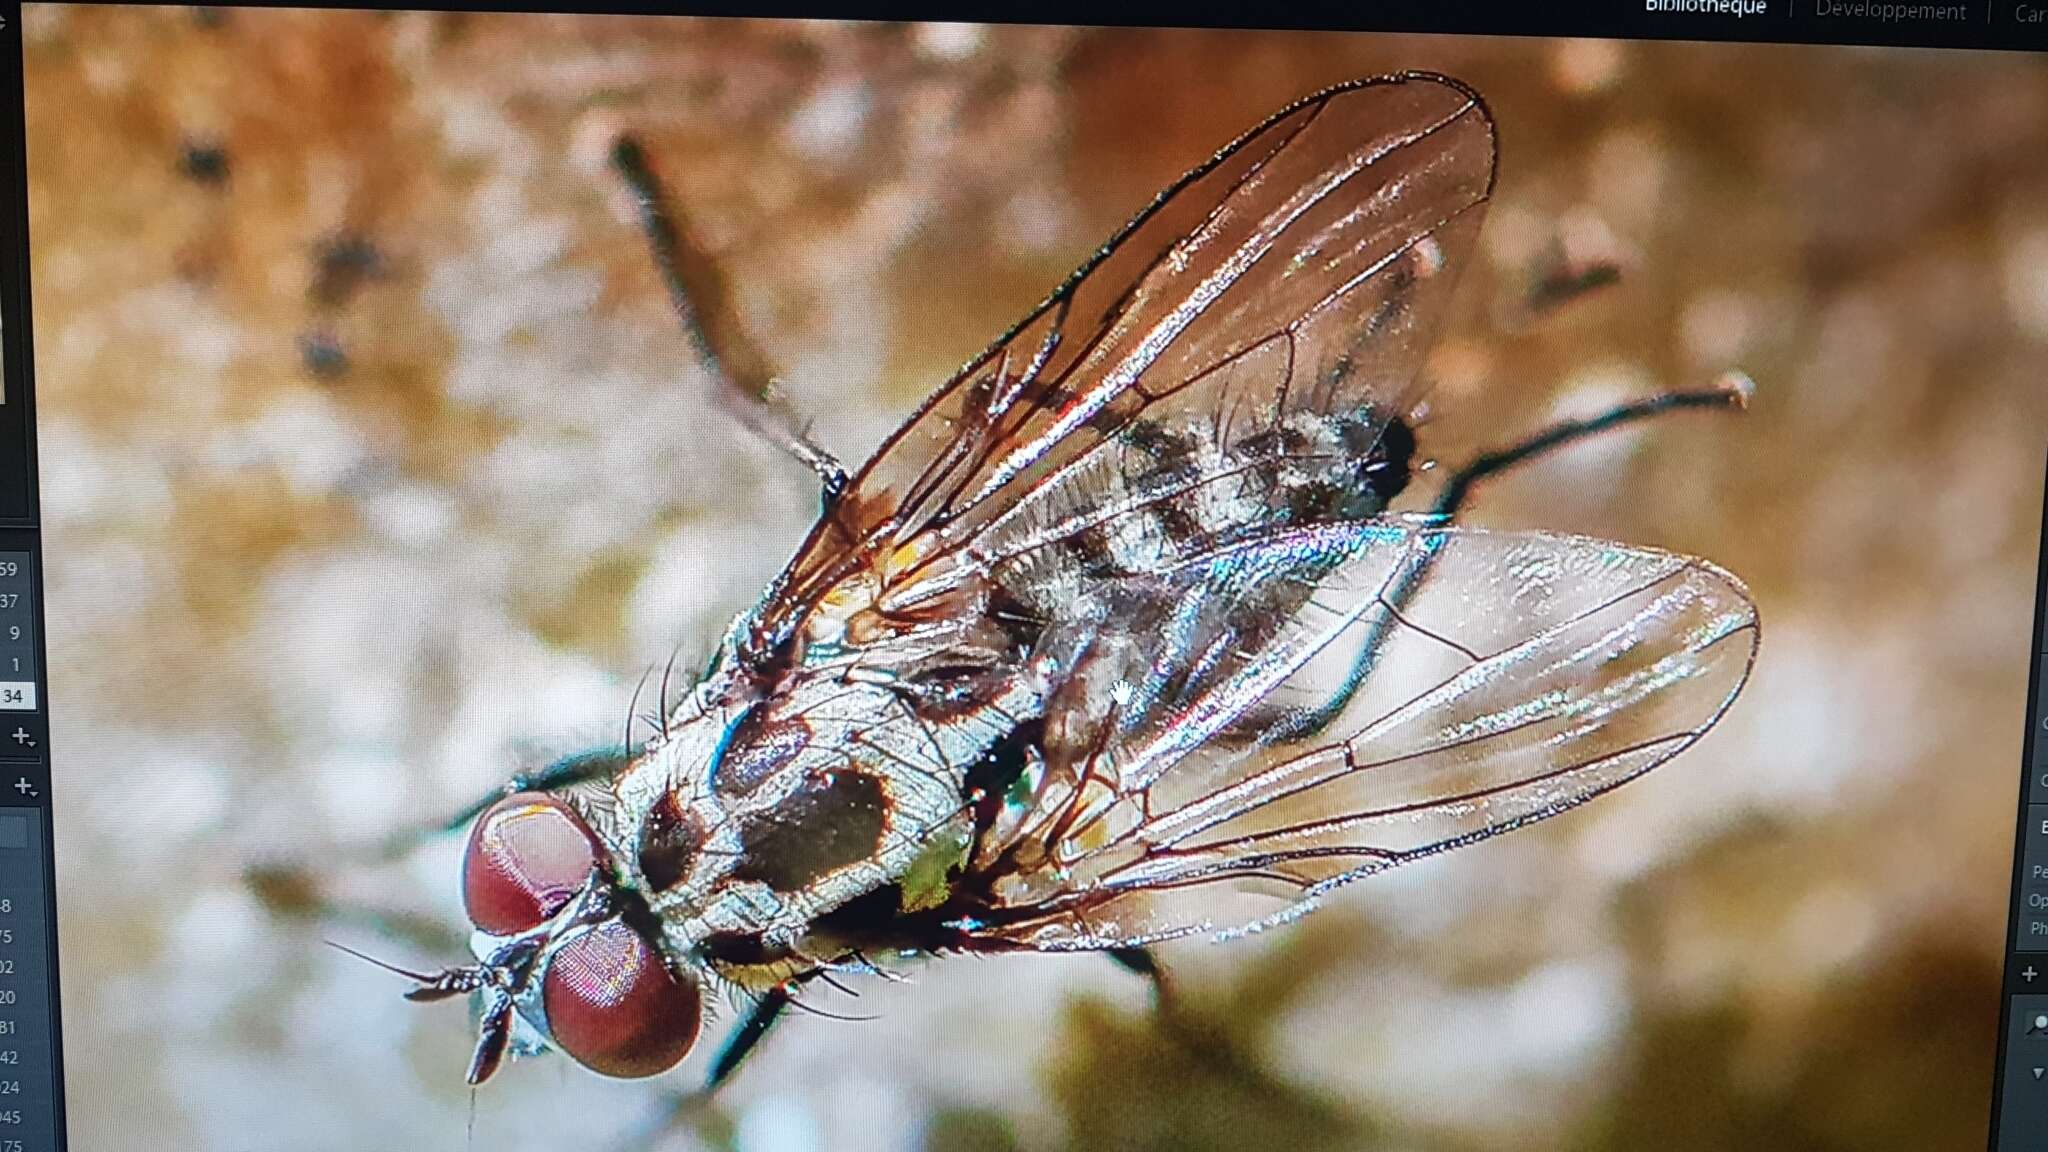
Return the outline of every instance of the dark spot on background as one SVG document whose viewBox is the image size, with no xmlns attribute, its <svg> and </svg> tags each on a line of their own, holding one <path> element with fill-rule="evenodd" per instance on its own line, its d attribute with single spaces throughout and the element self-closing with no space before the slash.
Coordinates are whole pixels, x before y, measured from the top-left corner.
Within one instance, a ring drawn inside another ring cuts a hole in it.
<svg viewBox="0 0 2048 1152">
<path fill-rule="evenodd" d="M 386 269 L 382 253 L 372 241 L 356 232 L 341 232 L 323 241 L 315 253 L 316 271 L 309 293 L 315 303 L 324 307 L 338 307 L 346 303 L 366 281 L 382 276 Z"/>
<path fill-rule="evenodd" d="M 301 334 L 298 342 L 301 361 L 306 370 L 315 376 L 325 379 L 334 379 L 346 374 L 349 367 L 349 358 L 335 335 L 328 332 L 309 332 Z"/>
<path fill-rule="evenodd" d="M 220 187 L 226 183 L 230 174 L 230 159 L 225 147 L 218 142 L 195 140 L 187 142 L 180 155 L 178 165 L 181 174 L 194 182 L 206 187 Z"/>
<path fill-rule="evenodd" d="M 1010 1119 L 992 1109 L 972 1109 L 962 1106 L 943 1107 L 927 1120 L 924 1126 L 920 1152 L 1013 1152 L 1020 1144 Z"/>
</svg>

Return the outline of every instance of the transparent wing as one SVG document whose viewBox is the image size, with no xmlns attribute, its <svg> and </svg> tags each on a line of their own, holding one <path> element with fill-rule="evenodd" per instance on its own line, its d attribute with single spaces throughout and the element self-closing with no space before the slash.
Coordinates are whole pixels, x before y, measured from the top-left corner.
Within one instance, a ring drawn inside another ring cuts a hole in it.
<svg viewBox="0 0 2048 1152">
<path fill-rule="evenodd" d="M 990 525 L 1025 502 L 1052 515 L 1092 502 L 1090 462 L 1139 426 L 1205 422 L 1251 436 L 1297 410 L 1352 413 L 1377 424 L 1413 406 L 1415 377 L 1461 257 L 1475 234 L 1494 178 L 1493 123 L 1475 92 L 1444 77 L 1415 74 L 1367 79 L 1328 90 L 1283 110 L 1176 183 L 1092 257 L 1029 317 L 969 364 L 881 448 L 803 545 L 759 622 L 758 634 L 774 642 L 831 589 L 855 579 L 888 588 L 924 581 L 932 587 L 971 580 L 987 566 L 967 545 Z"/>
<path fill-rule="evenodd" d="M 1296 916 L 1339 884 L 1557 814 L 1638 776 L 1690 746 L 1724 713 L 1746 680 L 1759 638 L 1756 610 L 1737 578 L 1699 559 L 1581 538 L 1386 521 L 1292 531 L 1220 551 L 1145 589 L 1122 589 L 1122 601 L 1071 640 L 1074 673 L 1046 721 L 1045 758 L 1018 787 L 976 853 L 972 881 L 989 895 L 975 932 L 986 940 L 1050 950 L 1123 946 L 1189 934 L 1245 931 Z"/>
</svg>

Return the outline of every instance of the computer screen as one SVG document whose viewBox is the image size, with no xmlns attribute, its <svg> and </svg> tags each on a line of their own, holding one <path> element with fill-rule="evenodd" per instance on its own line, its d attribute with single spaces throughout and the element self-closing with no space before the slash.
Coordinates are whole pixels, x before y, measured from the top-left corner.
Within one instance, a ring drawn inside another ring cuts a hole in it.
<svg viewBox="0 0 2048 1152">
<path fill-rule="evenodd" d="M 0 1152 L 180 1148 L 969 1152 L 2030 1150 L 2047 1141 L 2048 751 L 2042 568 L 2048 389 L 2048 9 L 2029 3 L 1674 0 L 1520 9 L 774 4 L 623 14 L 41 4 L 1 10 L 0 281 Z"/>
</svg>

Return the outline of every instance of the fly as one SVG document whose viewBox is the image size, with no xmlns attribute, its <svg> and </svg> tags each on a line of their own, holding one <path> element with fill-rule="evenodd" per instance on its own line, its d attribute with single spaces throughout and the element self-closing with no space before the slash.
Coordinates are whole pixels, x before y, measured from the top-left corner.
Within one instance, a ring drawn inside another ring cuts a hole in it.
<svg viewBox="0 0 2048 1152">
<path fill-rule="evenodd" d="M 571 758 L 477 806 L 461 879 L 476 963 L 423 977 L 414 998 L 476 997 L 482 1026 L 469 1081 L 485 1080 L 520 1037 L 612 1077 L 650 1076 L 675 1066 L 697 1042 L 706 992 L 738 992 L 752 1005 L 711 1068 L 722 1083 L 806 986 L 917 954 L 1099 950 L 1157 978 L 1147 947 L 1187 936 L 1229 937 L 1294 920 L 1348 882 L 1567 811 L 1687 749 L 1725 713 L 1746 680 L 1760 641 L 1756 610 L 1739 579 L 1701 559 L 1569 535 L 1462 527 L 1455 517 L 1474 484 L 1541 454 L 1668 410 L 1741 407 L 1742 381 L 1664 394 L 1545 430 L 1454 470 L 1419 503 L 1422 364 L 1495 184 L 1495 125 L 1477 92 L 1445 76 L 1411 73 L 1343 83 L 1285 108 L 1173 184 L 1032 312 L 943 386 L 852 476 L 807 439 L 725 306 L 725 285 L 673 219 L 637 145 L 615 149 L 687 332 L 750 428 L 783 445 L 821 477 L 824 511 L 785 570 L 725 634 L 712 665 L 641 746 Z"/>
</svg>

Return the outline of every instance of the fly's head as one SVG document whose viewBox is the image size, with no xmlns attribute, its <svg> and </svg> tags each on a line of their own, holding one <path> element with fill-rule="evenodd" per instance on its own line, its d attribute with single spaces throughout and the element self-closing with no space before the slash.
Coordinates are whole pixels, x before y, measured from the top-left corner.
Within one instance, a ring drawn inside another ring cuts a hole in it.
<svg viewBox="0 0 2048 1152">
<path fill-rule="evenodd" d="M 462 888 L 477 964 L 431 976 L 408 996 L 421 1001 L 477 992 L 482 998 L 480 1037 L 466 1078 L 474 1085 L 489 1077 L 504 1059 L 518 1020 L 584 1066 L 610 1077 L 645 1077 L 670 1069 L 688 1055 L 701 1025 L 702 995 L 698 975 L 668 962 L 659 943 L 659 932 L 637 896 L 617 882 L 607 849 L 583 815 L 564 798 L 547 793 L 523 792 L 500 799 L 478 819 L 463 856 Z"/>
</svg>

